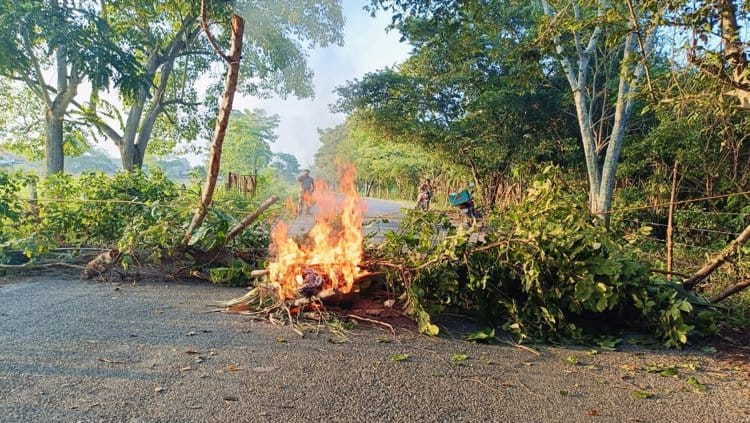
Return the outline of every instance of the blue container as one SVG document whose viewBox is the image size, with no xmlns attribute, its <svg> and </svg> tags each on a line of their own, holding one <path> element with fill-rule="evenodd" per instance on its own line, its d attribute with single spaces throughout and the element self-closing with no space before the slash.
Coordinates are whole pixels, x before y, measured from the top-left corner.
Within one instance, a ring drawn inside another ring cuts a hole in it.
<svg viewBox="0 0 750 423">
<path fill-rule="evenodd" d="M 455 193 L 449 193 L 449 201 L 452 206 L 458 206 L 462 204 L 468 203 L 471 199 L 471 194 L 466 190 Z"/>
</svg>

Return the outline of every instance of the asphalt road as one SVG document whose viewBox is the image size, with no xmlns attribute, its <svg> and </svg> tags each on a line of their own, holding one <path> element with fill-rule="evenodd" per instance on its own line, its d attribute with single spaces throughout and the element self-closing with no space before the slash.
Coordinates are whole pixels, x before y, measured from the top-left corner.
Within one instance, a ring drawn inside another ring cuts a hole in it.
<svg viewBox="0 0 750 423">
<path fill-rule="evenodd" d="M 541 346 L 538 353 L 506 343 L 482 345 L 462 341 L 462 334 L 475 329 L 464 319 L 441 319 L 442 337 L 429 339 L 408 328 L 398 328 L 395 335 L 383 327 L 360 323 L 348 332 L 344 343 L 324 327 L 299 337 L 290 327 L 254 321 L 245 316 L 213 312 L 210 303 L 240 296 L 246 291 L 200 283 L 147 280 L 131 283 L 82 282 L 75 274 L 53 274 L 0 277 L 0 422 L 564 422 L 750 422 L 750 389 L 746 357 L 716 356 L 697 347 L 683 352 L 647 350 L 624 343 L 624 351 L 594 351 L 590 348 Z M 369 218 L 395 218 L 398 204 L 375 202 L 368 213 Z M 688 383 L 690 376 L 706 386 L 704 394 Z M 636 399 L 636 390 L 650 393 L 652 398 Z M 392 361 L 396 354 L 409 354 L 405 362 Z M 666 377 L 652 370 L 673 368 Z"/>
<path fill-rule="evenodd" d="M 0 422 L 274 422 L 297 421 L 365 422 L 480 421 L 515 422 L 737 422 L 750 420 L 747 374 L 736 363 L 706 355 L 698 350 L 683 352 L 634 349 L 588 355 L 589 348 L 540 347 L 540 355 L 507 344 L 479 345 L 460 340 L 464 326 L 454 321 L 443 321 L 443 337 L 428 339 L 409 329 L 399 329 L 395 337 L 382 327 L 358 324 L 341 344 L 324 329 L 301 338 L 288 327 L 250 320 L 247 316 L 210 312 L 207 303 L 239 296 L 245 291 L 195 283 L 140 282 L 136 284 L 82 282 L 75 276 L 38 276 L 0 278 Z M 644 370 L 656 364 L 675 367 L 679 374 L 667 377 Z M 707 386 L 707 393 L 697 393 L 686 381 L 691 375 Z M 651 399 L 636 399 L 636 389 L 654 393 Z M 405 362 L 391 361 L 393 354 L 409 354 Z M 469 358 L 455 363 L 453 354 L 465 354 Z M 573 365 L 567 357 L 576 357 L 579 363 Z"/>
<path fill-rule="evenodd" d="M 397 201 L 372 198 L 364 198 L 367 206 L 363 218 L 364 230 L 366 234 L 370 236 L 372 242 L 378 242 L 382 240 L 383 234 L 389 231 L 397 229 L 402 217 L 401 208 L 408 207 L 414 207 L 414 204 L 406 201 Z M 294 221 L 290 222 L 290 226 L 289 233 L 294 236 L 303 234 L 311 228 L 315 221 L 314 215 L 317 209 L 313 206 L 311 215 L 304 214 L 297 217 Z"/>
</svg>

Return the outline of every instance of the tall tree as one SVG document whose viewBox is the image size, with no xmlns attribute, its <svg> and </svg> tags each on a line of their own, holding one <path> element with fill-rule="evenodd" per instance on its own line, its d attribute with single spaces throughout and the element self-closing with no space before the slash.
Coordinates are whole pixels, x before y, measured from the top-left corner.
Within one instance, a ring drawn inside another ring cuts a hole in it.
<svg viewBox="0 0 750 423">
<path fill-rule="evenodd" d="M 297 159 L 293 154 L 285 153 L 275 153 L 270 164 L 277 172 L 280 177 L 289 182 L 294 182 L 301 171 L 300 165 Z"/>
<path fill-rule="evenodd" d="M 273 155 L 270 146 L 278 138 L 276 134 L 279 120 L 277 115 L 267 115 L 263 109 L 257 109 L 250 111 L 233 111 L 224 145 L 224 158 L 222 166 L 222 173 L 231 172 L 245 174 L 252 174 L 257 169 L 266 167 L 271 162 Z"/>
<path fill-rule="evenodd" d="M 528 2 L 467 0 L 423 3 L 411 1 L 377 2 L 379 7 L 392 8 L 394 15 L 394 25 L 414 47 L 412 56 L 396 69 L 388 69 L 369 75 L 337 90 L 341 96 L 340 111 L 355 111 L 358 119 L 371 122 L 371 126 L 387 138 L 418 142 L 442 152 L 470 170 L 477 185 L 484 188 L 484 198 L 488 204 L 493 205 L 504 179 L 514 164 L 537 157 L 541 151 L 538 147 L 546 141 L 557 140 L 559 146 L 571 137 L 568 119 L 562 111 L 561 81 L 544 68 L 539 50 L 531 44 L 534 38 L 534 10 Z M 560 160 L 564 154 L 551 154 L 550 158 Z"/>
<path fill-rule="evenodd" d="M 605 0 L 585 1 L 565 1 L 541 0 L 544 12 L 549 19 L 542 23 L 548 30 L 546 34 L 554 47 L 555 57 L 562 69 L 573 95 L 588 176 L 590 208 L 591 212 L 601 215 L 608 224 L 616 180 L 616 173 L 624 137 L 635 101 L 634 97 L 645 69 L 643 61 L 637 56 L 648 48 L 651 36 L 640 33 L 637 19 L 627 18 L 618 7 L 625 7 Z M 615 52 L 620 52 L 617 92 L 614 95 L 614 108 L 610 109 L 607 85 L 598 85 L 597 66 L 606 60 L 613 47 Z M 606 125 L 598 126 L 595 110 L 601 110 L 601 117 L 612 113 L 612 121 Z"/>
<path fill-rule="evenodd" d="M 130 28 L 123 32 L 122 42 L 132 46 L 135 56 L 140 58 L 151 86 L 141 89 L 130 105 L 130 109 L 121 132 L 105 126 L 102 119 L 95 121 L 100 127 L 120 148 L 124 169 L 139 168 L 154 131 L 165 132 L 174 139 L 180 136 L 187 140 L 209 135 L 214 119 L 201 119 L 202 115 L 217 113 L 217 97 L 222 81 L 219 75 L 213 72 L 220 60 L 207 39 L 197 36 L 199 30 L 197 2 L 178 0 L 154 3 L 141 0 L 122 0 L 113 3 L 108 18 L 117 23 L 117 28 Z M 276 93 L 283 97 L 291 94 L 301 98 L 312 96 L 312 73 L 306 64 L 306 48 L 342 42 L 341 30 L 343 22 L 339 0 L 321 4 L 299 0 L 274 1 L 268 0 L 239 0 L 232 2 L 211 2 L 206 6 L 214 22 L 227 21 L 234 12 L 252 21 L 243 34 L 243 58 L 239 75 L 238 88 L 242 94 L 263 96 Z M 210 86 L 203 102 L 198 100 L 201 96 L 194 81 L 202 77 Z M 217 43 L 228 44 L 228 31 L 217 30 Z M 134 17 L 139 24 L 133 26 Z"/>
<path fill-rule="evenodd" d="M 23 0 L 0 0 L 0 75 L 23 82 L 44 105 L 46 170 L 48 174 L 63 172 L 64 159 L 63 141 L 65 116 L 83 83 L 89 81 L 95 91 L 108 86 L 113 82 L 128 96 L 132 95 L 139 84 L 137 65 L 125 51 L 112 40 L 114 32 L 101 16 L 101 9 L 96 1 L 45 0 L 41 1 Z M 54 82 L 50 83 L 45 80 L 51 72 Z"/>
<path fill-rule="evenodd" d="M 141 167 L 155 129 L 169 132 L 174 139 L 195 132 L 195 125 L 180 128 L 178 124 L 181 115 L 195 115 L 199 104 L 194 82 L 201 73 L 207 71 L 213 57 L 205 48 L 201 49 L 197 35 L 200 30 L 198 19 L 198 9 L 195 2 L 180 0 L 149 2 L 138 0 L 119 0 L 103 3 L 103 16 L 112 27 L 117 29 L 116 41 L 136 59 L 144 71 L 143 77 L 147 83 L 140 86 L 133 97 L 121 99 L 127 110 L 124 117 L 120 114 L 118 106 L 106 102 L 97 95 L 93 95 L 90 101 L 80 106 L 80 113 L 116 144 L 120 152 L 123 169 L 128 170 Z M 162 128 L 155 128 L 161 122 Z"/>
</svg>

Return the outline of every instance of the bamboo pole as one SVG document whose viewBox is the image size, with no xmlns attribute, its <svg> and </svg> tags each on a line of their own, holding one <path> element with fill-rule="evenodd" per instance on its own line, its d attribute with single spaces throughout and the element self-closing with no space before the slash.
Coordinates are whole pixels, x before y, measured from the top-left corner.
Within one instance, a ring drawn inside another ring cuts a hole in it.
<svg viewBox="0 0 750 423">
<path fill-rule="evenodd" d="M 673 170 L 673 174 L 669 210 L 668 208 L 667 240 L 666 244 L 667 250 L 667 272 L 671 273 L 673 269 L 673 251 L 674 247 L 673 230 L 674 232 L 673 218 L 675 207 L 675 200 L 677 188 L 677 178 L 679 161 L 675 159 Z"/>
</svg>

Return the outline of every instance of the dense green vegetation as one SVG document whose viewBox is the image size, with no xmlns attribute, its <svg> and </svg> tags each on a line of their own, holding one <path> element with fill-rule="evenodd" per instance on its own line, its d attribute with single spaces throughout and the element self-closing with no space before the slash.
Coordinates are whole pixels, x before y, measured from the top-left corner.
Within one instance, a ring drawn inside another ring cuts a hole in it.
<svg viewBox="0 0 750 423">
<path fill-rule="evenodd" d="M 750 278 L 745 241 L 722 253 L 724 266 L 689 290 L 681 283 L 739 236 L 750 225 L 750 112 L 746 27 L 750 5 L 731 0 L 681 1 L 444 0 L 373 0 L 363 3 L 374 13 L 389 13 L 395 30 L 413 47 L 410 57 L 399 65 L 356 77 L 339 87 L 335 111 L 347 113 L 346 123 L 321 130 L 315 175 L 334 180 L 337 161 L 355 164 L 360 191 L 367 196 L 414 200 L 421 180 L 432 178 L 437 211 L 408 214 L 400 230 L 366 253 L 387 275 L 386 282 L 404 294 L 405 304 L 424 332 L 436 333 L 430 315 L 452 309 L 473 313 L 526 339 L 577 340 L 610 327 L 592 327 L 588 322 L 604 319 L 652 331 L 668 346 L 681 346 L 693 334 L 712 333 L 728 325 L 745 326 L 750 318 L 750 295 L 747 291 L 728 297 L 728 308 L 706 299 Z M 146 249 L 153 258 L 225 248 L 232 253 L 210 269 L 212 280 L 246 284 L 249 270 L 262 266 L 269 243 L 266 218 L 224 246 L 229 229 L 271 193 L 289 199 L 300 167 L 294 155 L 271 153 L 279 118 L 257 109 L 232 112 L 220 175 L 231 173 L 258 176 L 255 197 L 220 188 L 204 223 L 180 242 L 199 195 L 198 180 L 175 182 L 160 171 L 157 156 L 195 149 L 213 128 L 216 109 L 221 83 L 218 56 L 200 28 L 200 8 L 193 2 L 81 2 L 75 8 L 68 2 L 0 1 L 0 95 L 6 100 L 0 112 L 0 148 L 46 161 L 47 179 L 24 173 L 0 173 L 0 260 L 34 259 L 63 247 L 119 247 L 127 261 Z M 312 76 L 306 62 L 305 47 L 341 42 L 342 20 L 340 2 L 272 1 L 205 2 L 214 22 L 226 22 L 232 12 L 255 16 L 245 35 L 239 91 L 245 94 L 310 97 Z M 98 137 L 113 140 L 121 152 L 123 172 L 110 177 L 94 172 L 74 177 L 62 174 L 64 156 L 95 163 L 102 155 L 88 153 Z M 448 193 L 471 185 L 485 216 L 477 226 L 459 223 L 445 201 Z M 100 97 L 107 88 L 116 92 L 122 104 L 110 104 Z M 85 102 L 76 95 L 86 83 L 93 91 Z M 217 30 L 217 43 L 227 45 L 230 31 Z M 57 77 L 55 87 L 42 82 L 45 71 Z M 193 82 L 200 77 L 210 83 L 204 93 Z M 28 201 L 31 186 L 37 186 L 37 203 Z"/>
</svg>

